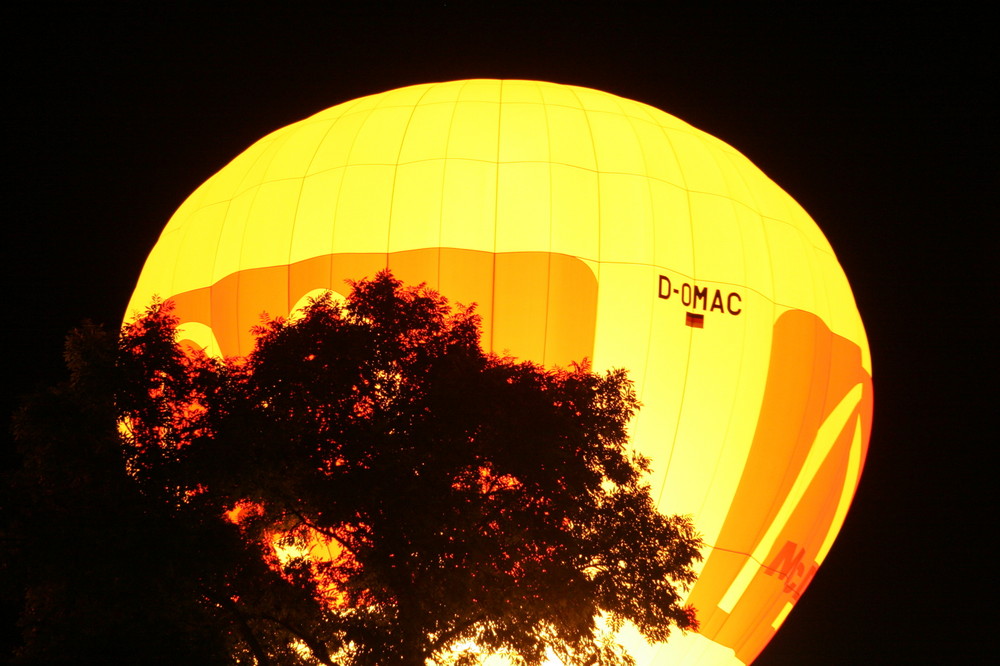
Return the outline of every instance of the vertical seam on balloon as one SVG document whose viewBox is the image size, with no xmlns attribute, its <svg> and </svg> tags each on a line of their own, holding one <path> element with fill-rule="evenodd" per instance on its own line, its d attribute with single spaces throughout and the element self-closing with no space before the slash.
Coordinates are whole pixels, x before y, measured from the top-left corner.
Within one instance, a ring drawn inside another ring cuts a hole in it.
<svg viewBox="0 0 1000 666">
<path fill-rule="evenodd" d="M 598 160 L 598 148 L 590 118 L 589 111 L 580 95 L 576 86 L 566 86 L 577 101 L 578 108 L 582 113 L 588 129 L 594 161 L 594 171 L 597 185 L 596 190 L 597 215 L 596 246 L 596 258 L 597 302 L 595 306 L 595 315 L 594 348 L 591 352 L 596 355 L 598 336 L 598 322 L 602 321 L 600 313 L 601 307 L 601 275 L 603 266 L 601 248 L 602 221 L 601 204 L 601 176 L 602 172 Z M 583 89 L 593 93 L 598 92 L 587 89 Z M 591 359 L 592 365 L 595 359 Z"/>
<path fill-rule="evenodd" d="M 285 268 L 286 278 L 285 282 L 286 302 L 287 311 L 281 316 L 290 316 L 292 312 L 292 308 L 295 302 L 292 293 L 291 267 L 292 261 L 292 247 L 293 247 L 299 208 L 305 181 L 305 173 L 295 178 L 298 182 L 298 193 L 296 197 L 295 195 L 289 231 L 287 252 L 285 256 Z M 300 130 L 304 121 L 300 121 L 293 125 L 296 131 Z M 289 139 L 293 133 L 289 132 Z"/>
<path fill-rule="evenodd" d="M 497 134 L 495 166 L 494 202 L 493 245 L 491 255 L 492 262 L 491 301 L 494 305 L 492 315 L 496 314 L 497 280 L 497 229 L 499 217 L 500 193 L 500 154 L 503 108 L 503 88 L 504 80 L 500 78 L 497 82 L 499 88 L 497 99 Z M 490 343 L 492 348 L 496 343 L 496 316 L 491 316 L 490 323 Z"/>
<path fill-rule="evenodd" d="M 239 258 L 237 264 L 236 294 L 235 301 L 236 305 L 234 314 L 236 322 L 237 345 L 243 329 L 239 326 L 240 300 L 240 294 L 242 286 L 243 276 L 243 265 L 244 251 L 248 228 L 248 223 L 257 197 L 265 180 L 261 179 L 255 186 L 251 186 L 253 190 L 250 202 L 246 210 L 246 215 L 242 221 L 243 226 L 239 248 Z M 246 181 L 246 177 L 255 166 L 264 159 L 268 152 L 273 150 L 271 159 L 280 146 L 275 145 L 277 137 L 268 144 L 268 145 L 256 158 L 241 180 L 241 184 Z M 227 212 L 226 219 L 228 219 L 228 214 L 232 198 L 230 198 L 227 207 Z M 290 132 L 285 132 L 283 137 L 286 142 Z M 242 191 L 237 187 L 235 196 L 239 196 Z M 266 163 L 270 165 L 270 159 Z M 216 254 L 216 261 L 219 255 Z M 250 187 L 245 191 L 250 191 Z"/>
<path fill-rule="evenodd" d="M 649 214 L 651 218 L 654 213 L 654 205 L 651 180 L 649 176 L 650 168 L 645 149 L 635 123 L 642 121 L 628 113 L 623 106 L 621 98 L 615 98 L 615 102 L 621 113 L 627 120 L 636 140 L 636 144 L 643 161 L 643 179 L 646 184 L 646 190 Z M 652 344 L 655 321 L 655 313 L 651 305 L 647 335 L 642 372 L 639 394 L 643 396 L 648 373 L 650 350 Z M 648 219 L 651 236 L 651 247 L 652 259 L 641 264 L 651 268 L 656 267 L 656 224 L 654 219 Z"/>
<path fill-rule="evenodd" d="M 831 288 L 830 280 L 823 279 L 823 274 L 826 268 L 825 264 L 821 264 L 816 259 L 817 253 L 824 253 L 821 249 L 816 247 L 813 243 L 807 243 L 810 250 L 810 264 L 813 269 L 813 276 L 814 284 L 818 282 L 819 286 L 817 293 L 821 291 L 824 297 L 823 312 L 825 316 L 821 317 L 831 331 L 842 330 L 833 319 L 836 313 L 830 294 Z M 813 221 L 814 224 L 818 230 L 818 225 Z M 832 258 L 836 261 L 835 254 Z M 809 214 L 803 210 L 803 214 Z M 819 310 L 819 307 L 814 308 Z"/>
<path fill-rule="evenodd" d="M 816 444 L 815 438 L 830 414 L 826 413 L 826 398 L 829 392 L 830 376 L 828 371 L 826 384 L 827 388 L 824 393 L 822 418 L 813 437 L 809 439 L 809 450 L 804 457 L 788 487 L 788 491 L 780 499 L 776 498 L 771 507 L 778 503 L 779 508 L 770 521 L 763 526 L 763 533 L 758 532 L 749 553 L 743 553 L 747 556 L 739 575 L 732 582 L 726 596 L 738 590 L 733 589 L 740 581 L 745 572 L 751 572 L 737 598 L 731 602 L 730 608 L 724 610 L 731 613 L 749 588 L 760 571 L 764 569 L 775 572 L 767 562 L 767 556 L 773 548 L 773 544 L 765 551 L 757 552 L 760 548 L 762 540 L 766 539 L 777 521 L 782 518 L 781 514 L 786 503 L 800 482 L 800 478 L 807 469 L 809 455 Z M 794 601 L 786 601 L 778 615 L 765 625 L 766 619 L 773 614 L 774 600 L 770 605 L 758 606 L 751 622 L 746 622 L 739 638 L 734 641 L 734 649 L 738 652 L 742 650 L 760 627 L 770 626 L 772 633 L 778 629 L 794 605 Z M 835 449 L 835 443 L 832 443 L 806 483 L 806 487 L 800 491 L 793 507 L 775 535 L 775 539 L 785 529 L 821 470 L 823 466 Z M 801 441 L 805 424 L 801 422 L 797 441 Z M 809 383 L 811 392 L 816 383 L 812 379 Z M 725 604 L 725 595 L 720 602 L 720 608 Z M 728 622 L 730 615 L 724 623 Z"/>
<path fill-rule="evenodd" d="M 352 110 L 363 98 L 341 104 L 334 108 L 344 107 L 342 111 L 334 117 L 327 120 L 327 129 L 322 139 L 318 141 L 312 155 L 307 163 L 304 176 L 308 177 L 311 173 L 312 167 L 323 145 L 338 124 L 342 122 L 345 117 L 351 114 Z"/>
<path fill-rule="evenodd" d="M 770 255 L 770 246 L 767 242 L 767 238 L 766 229 L 764 225 L 764 219 L 761 213 L 761 206 L 759 201 L 754 196 L 754 190 L 745 178 L 742 170 L 733 165 L 733 169 L 745 187 L 748 196 L 754 205 L 752 210 L 760 224 L 760 228 L 765 248 L 768 254 L 768 268 L 771 275 L 771 284 L 770 293 L 766 295 L 767 300 L 771 303 L 773 308 L 774 300 L 774 284 L 773 265 Z M 744 261 L 746 266 L 748 263 L 746 255 L 746 246 L 744 243 Z M 732 163 L 732 159 L 728 152 L 724 152 L 728 160 Z M 744 268 L 744 282 L 748 282 L 746 271 Z M 741 237 L 743 232 L 743 224 L 740 223 Z M 737 202 L 731 200 L 735 209 Z"/>
<path fill-rule="evenodd" d="M 848 454 L 848 460 L 843 481 L 833 519 L 816 554 L 816 561 L 818 565 L 822 563 L 829 551 L 844 522 L 860 481 L 860 475 L 862 467 L 862 452 L 864 439 L 862 424 L 864 397 L 864 392 L 851 418 L 855 423 Z"/>
<path fill-rule="evenodd" d="M 287 312 L 282 315 L 291 315 L 292 309 L 295 302 L 292 295 L 292 284 L 291 275 L 292 253 L 293 241 L 295 233 L 295 226 L 305 180 L 303 176 L 296 179 L 298 182 L 298 193 L 294 200 L 291 223 L 289 233 L 285 267 L 286 277 L 285 283 Z"/>
<path fill-rule="evenodd" d="M 800 419 L 795 441 L 797 445 L 791 451 L 792 456 L 787 459 L 779 489 L 784 486 L 786 492 L 775 494 L 766 514 L 773 514 L 767 523 L 761 524 L 754 537 L 753 546 L 749 549 L 753 554 L 759 547 L 761 542 L 768 534 L 775 522 L 780 516 L 781 509 L 794 489 L 816 439 L 817 434 L 830 415 L 827 411 L 827 402 L 830 393 L 833 333 L 828 331 L 826 335 L 830 348 L 826 364 L 825 380 L 821 389 L 820 410 L 820 418 L 816 425 L 816 432 L 812 432 L 813 428 L 806 423 L 806 419 Z M 814 395 L 818 395 L 816 377 L 819 370 L 815 350 L 812 356 L 813 362 L 810 371 L 805 404 L 805 409 L 808 409 Z M 824 335 L 822 327 L 814 326 L 813 339 L 814 350 L 821 349 L 820 344 Z M 796 456 L 798 444 L 806 441 L 809 447 L 802 456 Z M 793 470 L 791 464 L 793 457 L 799 457 L 800 461 Z M 751 559 L 762 562 L 751 556 Z M 804 436 L 810 432 L 812 436 Z M 762 559 L 767 557 L 762 554 Z M 784 525 L 779 529 L 784 529 Z"/>
<path fill-rule="evenodd" d="M 212 291 L 212 286 L 219 280 L 216 276 L 216 268 L 218 264 L 219 253 L 222 237 L 229 218 L 229 212 L 232 207 L 232 199 L 239 194 L 239 184 L 236 185 L 228 195 L 225 201 L 225 211 L 223 214 L 221 223 L 218 228 L 218 232 L 209 275 L 209 320 L 214 323 Z M 178 274 L 176 267 L 182 259 L 179 251 L 183 245 L 179 244 L 176 259 L 174 275 Z M 263 149 L 256 157 L 247 169 L 249 171 L 260 157 L 263 152 Z M 173 287 L 174 279 L 172 276 L 171 281 L 171 292 L 178 291 Z M 240 181 L 240 183 L 244 182 L 246 175 L 246 171 Z M 239 283 L 237 279 L 237 299 Z M 241 258 L 242 256 L 242 242 L 241 244 Z M 238 323 L 236 327 L 238 330 Z"/>
<path fill-rule="evenodd" d="M 781 532 L 786 529 L 812 487 L 816 484 L 816 480 L 832 460 L 836 463 L 835 456 L 838 451 L 837 442 L 852 421 L 857 422 L 858 411 L 864 397 L 864 384 L 860 385 L 861 395 L 842 425 L 833 436 L 828 448 L 821 461 L 814 469 L 810 469 L 809 459 L 818 445 L 817 441 L 820 437 L 820 432 L 840 408 L 842 404 L 859 385 L 855 384 L 841 395 L 837 405 L 832 409 L 827 408 L 830 395 L 834 390 L 833 384 L 835 359 L 834 350 L 836 336 L 815 313 L 824 326 L 818 329 L 821 334 L 824 330 L 829 342 L 829 359 L 826 369 L 820 420 L 815 432 L 811 432 L 813 428 L 806 430 L 809 449 L 797 471 L 788 492 L 772 522 L 778 522 L 788 495 L 792 495 L 802 476 L 809 474 L 809 479 L 805 489 L 800 492 L 795 505 L 788 514 L 780 528 Z M 824 496 L 823 507 L 829 506 L 829 492 L 836 497 L 833 511 L 828 521 L 820 520 L 820 516 L 815 516 L 806 529 L 801 534 L 801 541 L 799 545 L 802 549 L 805 571 L 809 571 L 812 565 L 818 565 L 822 563 L 823 558 L 818 556 L 819 548 L 810 559 L 806 544 L 814 542 L 817 534 L 822 534 L 819 549 L 828 538 L 835 537 L 840 530 L 837 520 L 838 507 L 851 473 L 850 464 L 854 442 L 852 433 L 852 441 L 847 444 L 847 459 L 844 464 L 844 477 L 841 482 L 828 489 Z M 806 588 L 796 586 L 794 600 L 786 602 L 789 612 Z M 776 631 L 785 618 L 780 614 L 770 623 Z M 803 421 L 800 426 L 800 439 L 806 425 Z M 799 585 L 804 582 L 808 585 L 808 577 L 804 575 Z M 786 583 L 792 582 L 790 575 Z M 771 530 L 771 524 L 766 529 Z M 773 550 L 773 545 L 767 549 Z M 811 384 L 815 385 L 815 378 Z M 814 363 L 814 376 L 816 367 Z"/>
<path fill-rule="evenodd" d="M 839 402 L 842 402 L 847 393 L 839 398 L 838 405 L 835 405 L 833 410 L 828 410 L 828 402 L 833 389 L 832 385 L 834 376 L 834 351 L 835 335 L 829 327 L 825 325 L 825 321 L 817 315 L 816 316 L 824 325 L 821 331 L 825 329 L 829 351 L 827 358 L 824 387 L 822 401 L 823 408 L 821 413 L 822 415 L 815 433 L 809 433 L 812 434 L 810 447 L 815 446 L 815 440 L 819 431 L 830 417 L 835 409 L 839 406 Z M 837 448 L 834 443 L 831 447 L 827 457 Z M 836 515 L 831 516 L 831 521 L 835 519 Z M 858 410 L 856 405 L 852 414 Z M 845 469 L 845 476 L 850 471 Z M 817 525 L 814 521 L 813 528 L 815 529 Z M 800 467 L 799 474 L 803 473 Z M 848 392 L 853 391 L 853 386 Z M 829 523 L 826 530 L 830 529 Z M 812 246 L 808 244 L 806 245 L 811 248 Z M 842 426 L 841 431 L 846 427 Z M 850 451 L 848 448 L 848 455 Z"/>
<path fill-rule="evenodd" d="M 469 81 L 462 81 L 455 98 L 452 103 L 452 109 L 447 128 L 447 134 L 444 141 L 442 160 L 441 185 L 438 210 L 437 249 L 437 263 L 436 270 L 438 278 L 438 287 L 441 285 L 443 247 L 443 230 L 446 186 L 448 170 L 450 164 L 449 149 L 452 130 L 454 126 L 455 115 Z M 465 306 L 471 305 L 464 302 Z"/>
<path fill-rule="evenodd" d="M 730 442 L 730 434 L 734 419 L 734 407 L 737 403 L 744 380 L 743 370 L 746 352 L 747 324 L 745 318 L 738 323 L 742 325 L 742 332 L 743 344 L 737 346 L 740 352 L 736 375 L 737 379 L 733 391 L 729 407 L 726 411 L 728 417 L 722 439 L 722 444 L 715 462 L 709 482 L 705 485 L 707 489 L 713 486 L 723 459 L 727 458 L 727 454 Z M 698 510 L 699 515 L 703 512 L 705 504 L 708 500 L 707 492 L 703 497 Z M 746 262 L 745 246 L 741 241 L 741 249 L 744 255 L 744 267 Z M 742 282 L 747 282 L 745 269 Z M 742 240 L 742 227 L 740 227 L 740 235 Z M 739 226 L 739 219 L 735 221 Z M 733 208 L 735 214 L 735 204 Z"/>
<path fill-rule="evenodd" d="M 340 113 L 327 121 L 328 125 L 323 137 L 317 142 L 314 151 L 307 164 L 303 176 L 302 189 L 310 176 L 311 169 L 321 148 L 345 116 L 349 115 L 354 107 L 358 105 L 363 97 L 355 100 L 341 104 L 336 107 L 341 109 Z M 333 290 L 333 263 L 332 256 L 334 252 L 334 238 L 337 206 L 343 182 L 343 176 L 346 171 L 345 166 L 340 167 L 341 177 L 337 185 L 337 190 L 333 199 L 335 205 L 329 211 L 329 232 L 327 238 L 327 244 L 325 249 L 331 256 L 327 262 L 326 289 Z M 294 220 L 293 222 L 293 238 L 294 236 Z"/>
<path fill-rule="evenodd" d="M 238 265 L 242 267 L 244 260 L 244 251 L 249 224 L 249 220 L 253 206 L 260 191 L 261 184 L 258 184 L 252 195 L 250 204 L 247 208 L 247 213 L 243 221 L 243 228 L 240 246 L 240 252 Z M 236 328 L 238 337 L 242 331 L 239 323 L 240 309 L 240 294 L 242 290 L 242 284 L 244 276 L 242 270 L 237 271 L 236 290 L 236 302 L 235 315 L 237 324 Z"/>
<path fill-rule="evenodd" d="M 773 598 L 770 604 L 762 604 L 757 607 L 752 621 L 745 621 L 734 626 L 736 627 L 727 627 L 733 619 L 732 613 L 727 613 L 721 624 L 719 631 L 720 634 L 725 628 L 737 629 L 731 633 L 737 634 L 732 640 L 730 646 L 733 650 L 735 654 L 739 654 L 746 646 L 755 633 L 759 630 L 764 623 L 764 619 L 771 615 L 774 602 Z"/>
<path fill-rule="evenodd" d="M 776 600 L 783 608 L 788 607 L 784 614 L 790 611 L 789 602 L 781 603 L 781 596 L 777 600 L 772 596 L 771 603 L 758 605 L 757 611 L 753 616 L 753 620 L 743 624 L 743 630 L 739 633 L 739 637 L 734 640 L 732 647 L 735 653 L 739 654 L 751 643 L 750 649 L 753 649 L 751 641 L 758 632 L 765 627 L 769 628 L 772 637 L 777 628 L 770 623 L 765 623 L 767 618 L 772 616 Z M 733 615 L 728 615 L 723 622 L 724 627 L 730 620 Z M 770 641 L 770 637 L 765 640 L 765 645 Z M 778 611 L 778 617 L 782 616 L 782 611 Z"/>
<path fill-rule="evenodd" d="M 782 477 L 777 488 L 778 492 L 773 497 L 767 511 L 764 515 L 773 514 L 769 522 L 761 524 L 755 534 L 752 545 L 749 549 L 752 553 L 757 549 L 761 539 L 765 536 L 777 517 L 781 507 L 795 483 L 795 479 L 801 474 L 802 468 L 801 463 L 797 464 L 792 473 L 792 460 L 797 456 L 799 444 L 805 440 L 803 436 L 806 431 L 805 419 L 800 417 L 795 437 L 796 446 L 791 449 L 790 456 L 786 459 Z M 821 331 L 814 325 L 812 337 L 813 351 L 812 357 L 813 361 L 809 373 L 808 387 L 805 398 L 804 409 L 808 410 L 813 396 L 816 395 L 816 381 L 817 365 L 815 361 L 815 351 L 819 346 Z M 825 411 L 826 391 L 821 402 L 821 409 Z M 808 441 L 810 448 L 814 438 L 809 438 Z M 809 455 L 806 450 L 806 455 L 801 457 L 802 461 Z M 785 492 L 780 492 L 781 487 L 785 487 Z M 825 383 L 829 385 L 829 375 Z"/>
<path fill-rule="evenodd" d="M 760 219 L 764 238 L 764 242 L 767 255 L 767 265 L 771 280 L 769 299 L 773 305 L 778 302 L 777 295 L 777 282 L 775 276 L 774 260 L 769 229 L 770 221 L 781 222 L 764 214 L 763 207 L 758 204 L 758 209 L 757 213 Z M 772 309 L 772 324 L 776 319 L 775 314 Z M 781 223 L 788 224 L 786 221 Z"/>
<path fill-rule="evenodd" d="M 550 128 L 548 110 L 540 84 L 533 82 L 541 99 L 539 103 L 542 109 L 545 120 L 547 145 L 547 158 L 549 183 L 548 192 L 548 246 L 546 254 L 546 291 L 545 312 L 542 336 L 542 352 L 541 357 L 543 365 L 548 365 L 547 353 L 550 309 L 552 300 L 552 261 L 553 213 L 553 194 L 552 189 L 553 185 L 552 138 Z"/>
<path fill-rule="evenodd" d="M 739 574 L 732 581 L 726 593 L 719 602 L 719 607 L 730 613 L 749 587 L 759 571 L 766 566 L 763 561 L 774 547 L 778 538 L 797 510 L 825 464 L 836 449 L 836 441 L 847 425 L 856 414 L 857 406 L 863 395 L 863 385 L 859 382 L 848 390 L 833 409 L 828 412 L 818 426 L 814 437 L 809 440 L 809 449 L 786 494 L 780 498 L 780 503 L 773 520 L 767 524 L 765 532 L 757 538 Z M 784 519 L 783 525 L 777 525 L 777 519 Z M 851 397 L 854 393 L 858 393 L 857 402 Z"/>
<path fill-rule="evenodd" d="M 352 166 L 353 152 L 359 135 L 364 127 L 371 117 L 372 112 L 376 107 L 370 107 L 357 113 L 363 117 L 350 139 L 350 146 L 345 154 L 344 163 L 341 169 L 342 175 L 338 184 L 336 200 L 333 210 L 334 215 L 331 225 L 330 244 L 331 250 L 335 245 L 336 232 L 339 220 L 340 202 L 341 195 L 344 190 L 344 180 L 350 172 Z M 357 100 L 358 103 L 368 98 L 364 97 Z M 332 277 L 332 259 L 331 261 L 331 279 Z"/>
<path fill-rule="evenodd" d="M 393 177 L 390 192 L 389 206 L 386 235 L 386 268 L 388 268 L 391 245 L 391 239 L 393 223 L 393 212 L 395 208 L 395 190 L 400 164 L 400 159 L 403 147 L 406 141 L 408 130 L 416 110 L 431 88 L 435 84 L 422 85 L 423 89 L 418 99 L 410 105 L 410 112 L 403 129 L 393 167 Z"/>
<path fill-rule="evenodd" d="M 767 300 L 771 303 L 771 334 L 770 343 L 773 350 L 774 344 L 774 326 L 777 321 L 776 312 L 777 287 L 775 278 L 774 257 L 772 250 L 771 236 L 769 232 L 768 223 L 769 218 L 764 216 L 760 203 L 755 201 L 755 205 L 757 209 L 756 213 L 760 221 L 761 228 L 767 260 L 767 266 L 771 281 L 770 288 L 770 293 Z M 755 537 L 754 545 L 763 536 L 759 531 Z M 760 413 L 758 413 L 757 417 L 759 425 Z M 755 548 L 747 548 L 752 552 Z"/>
<path fill-rule="evenodd" d="M 851 441 L 847 443 L 846 447 L 841 447 L 847 454 L 843 456 L 844 474 L 839 483 L 833 483 L 824 490 L 822 506 L 826 509 L 832 502 L 833 506 L 829 521 L 815 520 L 811 522 L 808 531 L 804 532 L 802 538 L 803 548 L 805 553 L 804 544 L 810 541 L 816 541 L 819 534 L 819 545 L 811 561 L 805 562 L 807 570 L 811 564 L 820 565 L 823 559 L 818 556 L 823 544 L 829 540 L 830 545 L 841 527 L 837 523 L 838 511 L 840 502 L 849 483 L 852 452 L 857 423 L 858 408 L 863 400 L 863 384 L 862 395 L 836 437 L 841 438 L 853 422 L 855 427 L 851 429 Z M 835 440 L 820 467 L 813 476 L 813 482 L 829 463 L 836 465 L 837 461 L 834 457 L 839 451 Z M 805 588 L 796 588 L 796 592 L 801 595 Z"/>
<path fill-rule="evenodd" d="M 684 374 L 679 401 L 674 422 L 674 432 L 669 440 L 670 448 L 663 471 L 663 475 L 656 502 L 658 509 L 662 501 L 668 478 L 674 451 L 686 400 L 687 386 L 692 355 L 694 329 L 689 329 L 688 333 L 687 360 L 684 367 Z M 697 273 L 695 266 L 694 239 L 693 222 L 691 218 L 691 204 L 690 191 L 683 165 L 666 126 L 659 122 L 657 124 L 676 161 L 687 203 L 688 230 L 691 241 L 691 277 L 693 281 Z"/>
<path fill-rule="evenodd" d="M 746 343 L 748 324 L 745 318 L 742 322 L 744 344 L 740 346 L 741 351 L 737 376 L 737 382 L 730 407 L 728 411 L 729 417 L 723 437 L 723 444 L 713 469 L 711 478 L 705 488 L 712 488 L 720 468 L 722 460 L 726 457 L 730 439 L 730 434 L 733 422 L 733 406 L 738 403 L 737 399 L 744 381 L 743 369 L 746 356 Z M 747 269 L 748 261 L 747 246 L 744 240 L 744 228 L 737 211 L 737 201 L 730 197 L 726 197 L 733 209 L 735 222 L 738 228 L 741 240 L 741 252 L 743 256 L 743 272 L 742 279 L 739 285 L 745 289 L 748 282 Z M 758 204 L 753 197 L 753 193 L 740 170 L 733 166 L 733 170 L 739 178 L 756 208 Z M 709 498 L 707 492 L 699 506 L 698 515 L 702 513 Z M 729 154 L 723 150 L 721 155 L 729 161 Z"/>
<path fill-rule="evenodd" d="M 215 269 L 222 235 L 231 205 L 231 197 L 225 200 L 225 210 L 222 216 L 221 222 L 217 227 L 217 231 L 208 279 L 209 291 L 209 323 L 213 322 L 212 311 L 211 286 L 216 282 L 215 275 Z M 174 260 L 174 267 L 170 276 L 170 294 L 176 295 L 179 291 L 175 286 L 176 276 L 183 272 L 177 268 L 182 264 L 182 252 L 186 234 L 190 232 L 190 224 L 185 224 L 181 229 L 184 233 L 180 237 L 175 247 Z M 222 348 L 216 343 L 220 357 Z"/>
</svg>

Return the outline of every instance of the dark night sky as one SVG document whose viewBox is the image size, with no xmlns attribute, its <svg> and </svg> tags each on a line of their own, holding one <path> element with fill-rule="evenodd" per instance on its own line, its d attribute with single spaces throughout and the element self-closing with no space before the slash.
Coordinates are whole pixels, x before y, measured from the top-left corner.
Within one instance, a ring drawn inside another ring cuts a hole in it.
<svg viewBox="0 0 1000 666">
<path fill-rule="evenodd" d="M 59 378 L 61 337 L 84 318 L 118 323 L 143 261 L 173 209 L 198 185 L 261 135 L 340 102 L 408 84 L 475 77 L 540 79 L 601 89 L 659 107 L 737 147 L 802 204 L 824 230 L 848 275 L 871 342 L 875 380 L 875 425 L 861 486 L 841 535 L 809 590 L 757 663 L 763 666 L 802 664 L 984 663 L 987 617 L 976 608 L 996 586 L 984 541 L 996 530 L 995 496 L 983 429 L 996 392 L 996 354 L 985 338 L 996 308 L 996 282 L 986 270 L 988 226 L 995 226 L 998 185 L 996 114 L 985 99 L 999 81 L 986 18 L 958 9 L 764 9 L 644 9 L 588 9 L 577 3 L 478 11 L 461 2 L 435 2 L 419 9 L 255 10 L 235 2 L 223 9 L 181 11 L 135 4 L 135 9 L 4 10 L 6 164 L 4 207 L 7 347 L 3 410 L 9 414 L 15 394 Z"/>
</svg>

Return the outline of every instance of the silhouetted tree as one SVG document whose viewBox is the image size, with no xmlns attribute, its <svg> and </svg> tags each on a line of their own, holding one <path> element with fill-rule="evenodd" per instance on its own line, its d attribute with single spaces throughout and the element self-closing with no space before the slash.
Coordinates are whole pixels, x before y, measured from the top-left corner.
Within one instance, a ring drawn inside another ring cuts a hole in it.
<svg viewBox="0 0 1000 666">
<path fill-rule="evenodd" d="M 321 296 L 294 320 L 266 319 L 256 330 L 256 348 L 247 358 L 216 360 L 178 347 L 169 303 L 154 303 L 140 319 L 125 327 L 115 350 L 91 333 L 99 361 L 70 362 L 82 403 L 99 405 L 92 416 L 53 405 L 72 432 L 78 419 L 95 418 L 90 434 L 41 436 L 47 427 L 36 404 L 20 418 L 19 437 L 47 469 L 23 475 L 32 482 L 80 475 L 55 462 L 66 441 L 84 440 L 81 450 L 100 449 L 100 456 L 82 466 L 113 479 L 88 481 L 85 497 L 132 498 L 128 515 L 156 555 L 149 569 L 134 564 L 142 558 L 116 519 L 100 529 L 96 541 L 122 539 L 122 557 L 140 576 L 157 577 L 152 568 L 164 566 L 169 583 L 150 586 L 158 595 L 155 625 L 171 636 L 191 624 L 207 648 L 202 661 L 218 653 L 249 663 L 424 664 L 426 660 L 473 664 L 479 655 L 501 652 L 529 664 L 540 663 L 548 647 L 568 663 L 629 663 L 612 634 L 627 620 L 653 641 L 666 640 L 671 626 L 694 628 L 693 610 L 680 605 L 679 594 L 693 581 L 692 564 L 701 545 L 688 519 L 658 514 L 642 479 L 649 463 L 628 451 L 626 425 L 639 405 L 625 371 L 554 370 L 482 352 L 474 308 L 452 308 L 442 296 L 423 288 L 405 288 L 387 272 L 357 284 L 344 304 Z M 30 565 L 29 597 L 53 572 Z M 27 608 L 24 619 L 29 631 L 47 615 Z M 95 387 L 86 390 L 79 378 L 93 375 Z M 46 502 L 51 489 L 37 489 L 38 503 Z M 100 549 L 94 550 L 95 567 L 105 566 Z"/>
<path fill-rule="evenodd" d="M 14 435 L 19 444 L 21 468 L 4 480 L 3 576 L 23 596 L 20 623 L 22 641 L 15 663 L 226 663 L 229 657 L 222 627 L 203 611 L 195 566 L 197 526 L 179 524 L 157 503 L 144 495 L 126 472 L 123 445 L 118 435 L 114 392 L 119 383 L 114 335 L 89 324 L 68 335 L 65 356 L 71 379 L 29 398 L 14 418 Z"/>
</svg>

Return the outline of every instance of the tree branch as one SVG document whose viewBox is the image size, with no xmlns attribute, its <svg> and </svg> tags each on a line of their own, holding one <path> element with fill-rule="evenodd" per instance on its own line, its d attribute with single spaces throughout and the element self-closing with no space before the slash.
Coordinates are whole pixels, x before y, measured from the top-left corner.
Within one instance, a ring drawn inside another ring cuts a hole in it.
<svg viewBox="0 0 1000 666">
<path fill-rule="evenodd" d="M 233 615 L 247 644 L 254 656 L 257 660 L 258 666 L 270 666 L 270 661 L 265 650 L 264 650 L 250 626 L 248 622 L 248 616 L 241 611 L 235 602 L 224 595 L 218 596 L 214 595 L 209 591 L 203 587 L 203 590 L 208 598 L 213 601 L 218 605 L 227 610 Z"/>
<path fill-rule="evenodd" d="M 310 521 L 298 511 L 292 511 L 293 515 L 303 524 L 307 527 L 318 532 L 323 535 L 333 539 L 356 558 L 357 554 L 356 550 L 342 537 L 334 531 L 321 527 Z"/>
<path fill-rule="evenodd" d="M 329 652 L 319 639 L 299 629 L 286 621 L 271 615 L 261 615 L 260 619 L 267 620 L 275 623 L 282 627 L 304 642 L 308 646 L 314 657 L 327 666 L 335 666 L 331 659 Z"/>
</svg>

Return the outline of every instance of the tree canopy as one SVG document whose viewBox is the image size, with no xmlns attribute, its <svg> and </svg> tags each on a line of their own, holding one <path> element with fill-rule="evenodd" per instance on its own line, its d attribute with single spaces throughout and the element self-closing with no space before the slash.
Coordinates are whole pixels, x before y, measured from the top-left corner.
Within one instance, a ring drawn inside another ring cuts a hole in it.
<svg viewBox="0 0 1000 666">
<path fill-rule="evenodd" d="M 220 360 L 178 345 L 170 302 L 155 302 L 115 338 L 91 326 L 71 335 L 66 349 L 71 381 L 28 404 L 15 422 L 25 464 L 16 481 L 23 500 L 11 532 L 26 584 L 24 661 L 75 649 L 71 640 L 55 640 L 111 594 L 123 609 L 135 602 L 150 609 L 93 640 L 111 641 L 121 626 L 172 654 L 177 642 L 204 646 L 195 662 L 373 664 L 474 663 L 486 654 L 505 653 L 512 661 L 538 665 L 550 651 L 568 663 L 629 663 L 613 632 L 628 621 L 651 641 L 666 641 L 672 627 L 695 629 L 694 611 L 680 603 L 702 546 L 689 519 L 657 512 L 644 481 L 649 462 L 628 449 L 627 424 L 639 406 L 625 370 L 596 374 L 586 365 L 558 370 L 482 351 L 475 307 L 457 307 L 425 287 L 405 287 L 388 272 L 356 283 L 344 302 L 322 295 L 292 319 L 262 318 L 250 356 Z M 87 593 L 83 587 L 113 585 L 145 590 L 142 602 L 114 592 Z M 84 547 L 91 572 L 58 560 L 53 547 L 66 554 Z M 76 523 L 84 535 L 61 536 L 59 523 Z M 50 550 L 45 563 L 33 560 L 38 550 Z"/>
</svg>

